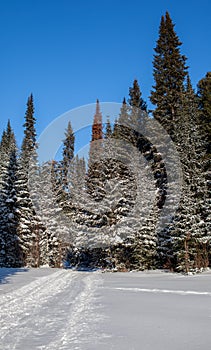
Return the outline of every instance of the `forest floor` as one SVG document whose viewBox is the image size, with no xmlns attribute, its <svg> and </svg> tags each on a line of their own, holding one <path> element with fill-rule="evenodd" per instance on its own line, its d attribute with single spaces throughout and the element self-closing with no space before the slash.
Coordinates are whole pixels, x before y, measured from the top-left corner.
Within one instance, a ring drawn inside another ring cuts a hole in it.
<svg viewBox="0 0 211 350">
<path fill-rule="evenodd" d="M 0 268 L 0 350 L 7 350 L 148 350 L 182 350 L 206 350 L 210 348 L 211 338 L 211 271 L 189 276 L 161 271 L 114 273 L 91 272 L 44 268 L 36 269 L 10 269 Z"/>
</svg>

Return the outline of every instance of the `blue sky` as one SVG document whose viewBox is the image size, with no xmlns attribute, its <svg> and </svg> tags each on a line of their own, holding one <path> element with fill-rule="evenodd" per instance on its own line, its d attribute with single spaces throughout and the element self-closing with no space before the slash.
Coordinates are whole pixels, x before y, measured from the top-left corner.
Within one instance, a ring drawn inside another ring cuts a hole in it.
<svg viewBox="0 0 211 350">
<path fill-rule="evenodd" d="M 25 110 L 28 96 L 32 91 L 35 102 L 35 115 L 37 119 L 37 130 L 38 136 L 52 120 L 70 109 L 94 102 L 98 98 L 105 102 L 121 102 L 123 97 L 128 95 L 128 89 L 136 77 L 139 81 L 144 98 L 148 99 L 153 81 L 152 71 L 153 49 L 156 44 L 161 15 L 168 9 L 175 25 L 175 29 L 180 39 L 183 43 L 181 51 L 187 56 L 190 73 L 194 86 L 210 69 L 211 47 L 210 43 L 211 31 L 210 19 L 211 5 L 209 0 L 174 0 L 170 1 L 164 0 L 133 1 L 115 0 L 90 1 L 80 0 L 75 1 L 67 0 L 0 0 L 0 45 L 1 49 L 0 62 L 0 133 L 6 126 L 8 117 L 13 125 L 19 145 L 22 137 Z"/>
</svg>

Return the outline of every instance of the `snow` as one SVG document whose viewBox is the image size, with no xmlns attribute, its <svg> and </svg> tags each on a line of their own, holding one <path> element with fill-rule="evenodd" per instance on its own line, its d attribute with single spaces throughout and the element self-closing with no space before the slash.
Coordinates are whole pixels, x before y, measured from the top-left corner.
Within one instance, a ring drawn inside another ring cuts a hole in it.
<svg viewBox="0 0 211 350">
<path fill-rule="evenodd" d="M 0 269 L 0 350 L 9 350 L 111 350 L 163 350 L 168 349 L 175 350 L 182 349 L 199 350 L 206 350 L 210 347 L 211 311 L 211 271 L 189 276 L 158 271 L 121 273 L 103 273 L 99 271 L 91 272 L 44 268 L 40 269 Z"/>
</svg>

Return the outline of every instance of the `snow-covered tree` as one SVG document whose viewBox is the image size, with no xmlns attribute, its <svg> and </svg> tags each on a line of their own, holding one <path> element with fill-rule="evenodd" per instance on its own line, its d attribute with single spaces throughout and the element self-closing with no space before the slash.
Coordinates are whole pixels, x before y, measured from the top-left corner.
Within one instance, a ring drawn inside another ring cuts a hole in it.
<svg viewBox="0 0 211 350">
<path fill-rule="evenodd" d="M 1 155 L 0 164 L 0 228 L 0 262 L 1 266 L 16 267 L 22 265 L 22 253 L 18 236 L 19 217 L 18 212 L 18 196 L 17 192 L 18 174 L 17 153 L 17 149 L 15 137 L 9 121 L 8 122 L 7 127 L 2 136 L 0 147 L 0 157 Z"/>
<path fill-rule="evenodd" d="M 180 120 L 177 123 L 178 131 L 175 136 L 176 141 L 176 146 L 180 155 L 183 178 L 182 194 L 179 208 L 173 226 L 171 230 L 171 234 L 174 238 L 174 252 L 177 269 L 186 271 L 187 272 L 191 269 L 200 269 L 209 266 L 208 256 L 209 245 L 211 237 L 208 221 L 208 203 L 206 199 L 207 189 L 206 183 L 202 169 L 205 151 L 203 150 L 199 127 L 197 123 L 198 115 L 197 103 L 194 91 L 191 85 L 190 79 L 188 76 L 186 88 L 183 99 L 183 108 Z"/>
</svg>

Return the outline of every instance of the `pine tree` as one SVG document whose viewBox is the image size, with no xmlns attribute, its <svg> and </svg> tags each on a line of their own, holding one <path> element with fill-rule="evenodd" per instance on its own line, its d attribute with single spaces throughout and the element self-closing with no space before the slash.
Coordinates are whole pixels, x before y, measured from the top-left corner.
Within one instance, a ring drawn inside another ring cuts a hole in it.
<svg viewBox="0 0 211 350">
<path fill-rule="evenodd" d="M 154 59 L 153 63 L 154 67 L 154 76 L 155 84 L 151 93 L 150 100 L 156 107 L 153 113 L 154 116 L 172 137 L 174 134 L 175 122 L 178 118 L 178 113 L 181 109 L 182 98 L 184 91 L 184 80 L 187 74 L 186 57 L 180 53 L 180 49 L 181 43 L 174 29 L 174 25 L 167 11 L 165 16 L 162 16 L 159 31 L 159 38 L 156 45 Z"/>
</svg>

